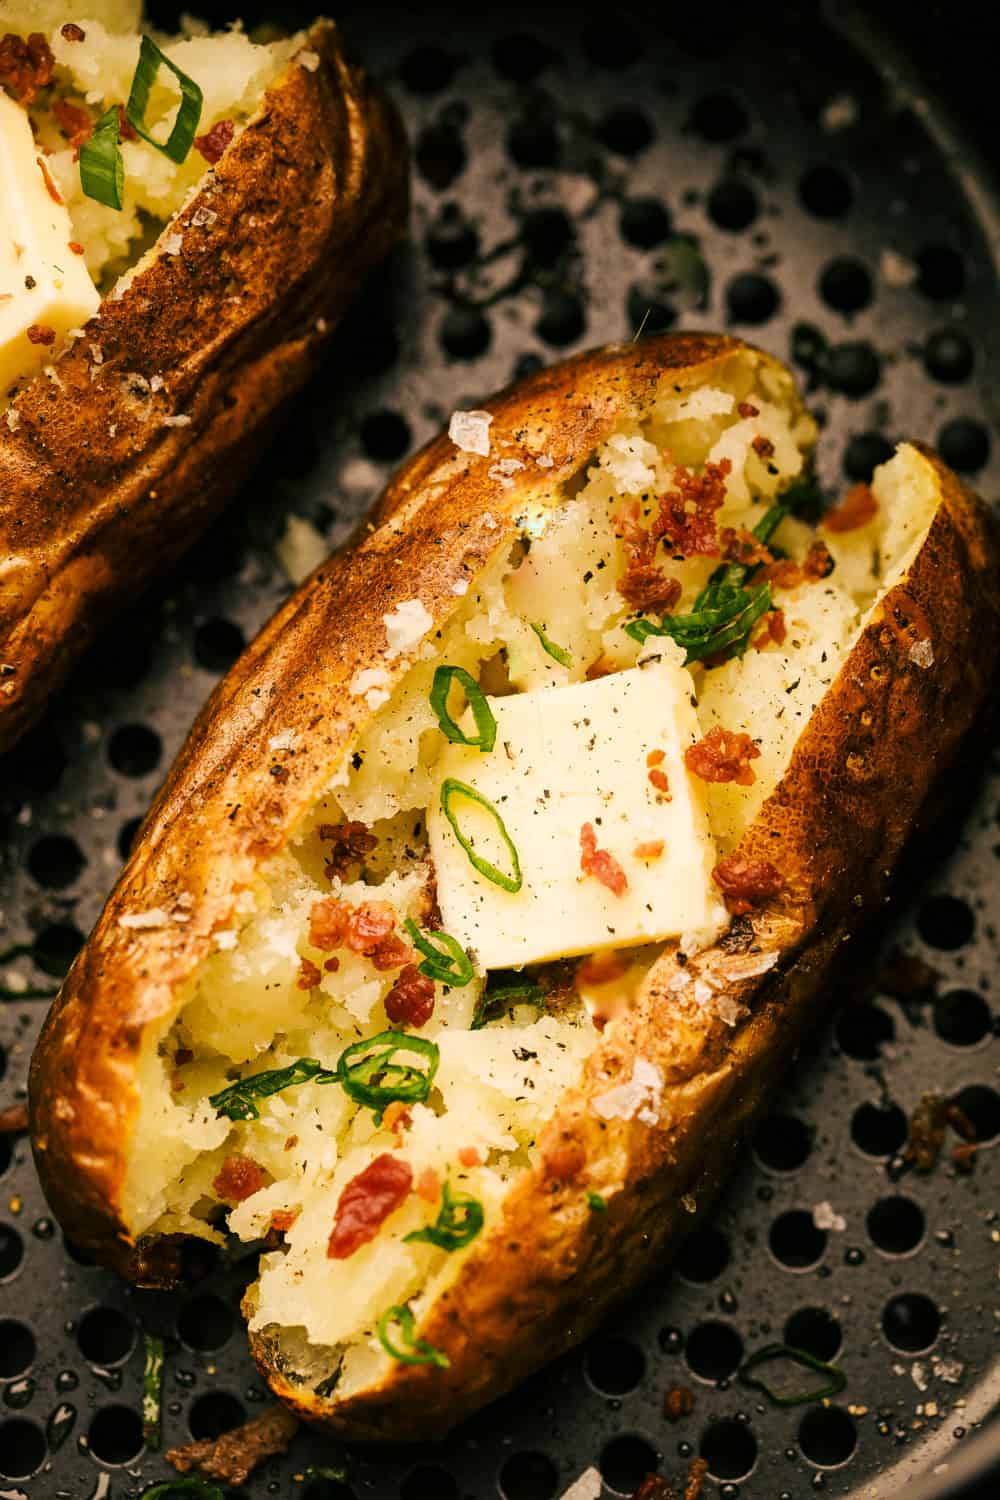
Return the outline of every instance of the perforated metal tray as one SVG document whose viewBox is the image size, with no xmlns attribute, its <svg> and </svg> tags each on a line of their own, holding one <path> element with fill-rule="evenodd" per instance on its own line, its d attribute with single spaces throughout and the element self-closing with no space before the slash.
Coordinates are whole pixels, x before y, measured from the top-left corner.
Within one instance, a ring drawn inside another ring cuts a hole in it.
<svg viewBox="0 0 1000 1500">
<path fill-rule="evenodd" d="M 823 425 L 819 473 L 829 491 L 866 476 L 902 433 L 927 437 L 990 497 L 1000 474 L 991 439 L 998 369 L 995 201 L 970 145 L 889 46 L 841 6 L 836 30 L 805 9 L 664 7 L 635 21 L 617 7 L 592 21 L 528 8 L 356 7 L 347 29 L 399 98 L 416 152 L 412 242 L 377 276 L 254 482 L 168 584 L 109 632 L 44 723 L 1 769 L 3 939 L 30 952 L 5 960 L 0 1099 L 19 1097 L 45 1000 L 30 997 L 62 973 L 110 887 L 143 810 L 209 688 L 288 590 L 274 551 L 289 512 L 306 517 L 335 544 L 368 505 L 396 462 L 448 418 L 520 373 L 575 348 L 664 328 L 730 327 L 798 365 Z M 251 1479 L 246 1492 L 326 1500 L 553 1500 L 591 1466 L 603 1475 L 604 1497 L 629 1495 L 649 1469 L 679 1476 L 700 1450 L 723 1497 L 916 1496 L 918 1474 L 939 1492 L 965 1469 L 969 1438 L 995 1405 L 998 1089 L 993 995 L 998 787 L 975 771 L 965 823 L 945 818 L 884 948 L 900 945 L 938 970 L 937 999 L 898 1000 L 879 988 L 880 954 L 866 955 L 873 997 L 850 1004 L 801 1062 L 707 1225 L 599 1339 L 538 1375 L 437 1447 L 379 1455 L 309 1434 Z M 142 1328 L 168 1336 L 164 1446 L 224 1430 L 266 1399 L 238 1326 L 237 1297 L 253 1265 L 221 1267 L 178 1296 L 132 1293 L 64 1243 L 42 1202 L 24 1139 L 0 1141 L 0 1496 L 123 1498 L 170 1473 L 162 1456 L 141 1450 Z M 845 1393 L 829 1405 L 775 1410 L 733 1379 L 744 1356 L 782 1337 L 837 1361 L 849 1375 Z M 957 1094 L 986 1142 L 972 1175 L 959 1175 L 946 1155 L 930 1177 L 889 1171 L 913 1107 L 927 1089 Z M 695 1411 L 674 1425 L 663 1416 L 664 1393 L 677 1383 L 694 1390 Z"/>
</svg>

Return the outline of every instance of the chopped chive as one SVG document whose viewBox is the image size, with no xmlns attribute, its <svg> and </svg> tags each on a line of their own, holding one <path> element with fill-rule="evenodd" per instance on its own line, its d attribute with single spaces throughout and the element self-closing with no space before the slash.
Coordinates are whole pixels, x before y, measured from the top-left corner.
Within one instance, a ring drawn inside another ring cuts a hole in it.
<svg viewBox="0 0 1000 1500">
<path fill-rule="evenodd" d="M 651 636 L 669 637 L 686 649 L 685 665 L 731 649 L 741 655 L 748 644 L 751 630 L 758 619 L 772 607 L 770 583 L 747 588 L 718 583 L 711 594 L 696 601 L 694 609 L 686 615 L 665 616 L 660 624 L 645 618 L 631 621 L 624 628 L 627 635 L 642 643 Z"/>
<path fill-rule="evenodd" d="M 377 1332 L 380 1343 L 390 1356 L 402 1363 L 412 1365 L 431 1365 L 441 1368 L 449 1368 L 450 1362 L 446 1355 L 423 1339 L 414 1339 L 414 1316 L 407 1306 L 394 1305 L 385 1310 L 378 1320 Z M 390 1336 L 391 1325 L 397 1325 L 401 1336 L 401 1345 L 393 1342 Z"/>
<path fill-rule="evenodd" d="M 496 721 L 488 702 L 476 680 L 462 667 L 444 665 L 435 670 L 429 701 L 439 721 L 439 727 L 449 741 L 488 752 L 493 749 L 496 739 Z M 449 712 L 447 701 L 453 681 L 457 681 L 463 689 L 478 732 L 476 737 L 467 736 Z"/>
<path fill-rule="evenodd" d="M 336 1076 L 347 1094 L 356 1102 L 376 1110 L 378 1120 L 386 1106 L 392 1101 L 422 1102 L 428 1098 L 440 1059 L 439 1050 L 435 1042 L 392 1029 L 348 1046 L 338 1060 Z M 426 1067 L 393 1060 L 405 1052 L 426 1060 Z"/>
<path fill-rule="evenodd" d="M 471 787 L 455 778 L 446 778 L 442 783 L 440 795 L 440 805 L 453 830 L 458 841 L 475 869 L 486 878 L 510 893 L 517 893 L 524 883 L 517 851 L 494 804 Z M 462 796 L 484 808 L 494 820 L 511 859 L 513 873 L 507 876 L 489 861 L 477 854 L 470 839 L 462 833 L 452 806 L 454 800 Z"/>
<path fill-rule="evenodd" d="M 596 1192 L 591 1191 L 587 1193 L 587 1201 L 588 1207 L 592 1212 L 603 1213 L 607 1212 L 607 1203 L 603 1196 Z"/>
<path fill-rule="evenodd" d="M 143 1379 L 142 1408 L 143 1437 L 146 1448 L 152 1451 L 159 1450 L 161 1438 L 161 1415 L 164 1354 L 164 1343 L 162 1338 L 147 1333 L 143 1336 L 145 1353 Z"/>
<path fill-rule="evenodd" d="M 534 622 L 529 622 L 531 628 L 537 636 L 544 651 L 561 665 L 567 668 L 571 668 L 573 664 L 573 657 L 569 651 L 550 640 L 547 636 L 542 625 Z"/>
<path fill-rule="evenodd" d="M 253 1120 L 260 1116 L 255 1100 L 268 1097 L 289 1087 L 309 1081 L 325 1084 L 336 1081 L 337 1073 L 326 1069 L 315 1059 L 303 1058 L 284 1068 L 268 1070 L 242 1078 L 210 1097 L 209 1102 L 220 1116 L 224 1115 L 235 1121 Z"/>
<path fill-rule="evenodd" d="M 199 1478 L 174 1478 L 158 1484 L 143 1492 L 141 1500 L 178 1500 L 178 1497 L 195 1497 L 195 1500 L 225 1500 L 222 1490 L 217 1486 Z"/>
<path fill-rule="evenodd" d="M 824 1400 L 840 1393 L 847 1386 L 847 1374 L 838 1367 L 820 1360 L 805 1351 L 783 1344 L 769 1344 L 753 1354 L 739 1369 L 739 1379 L 744 1386 L 761 1391 L 775 1406 L 788 1407 Z M 752 1375 L 761 1365 L 783 1360 L 829 1377 L 826 1385 L 817 1389 L 790 1395 L 782 1395 L 774 1390 L 764 1381 Z"/>
<path fill-rule="evenodd" d="M 487 986 L 480 997 L 469 1029 L 479 1029 L 500 1016 L 507 1007 L 516 1004 L 529 1004 L 541 1009 L 545 1008 L 544 992 L 540 986 L 529 981 L 507 985 L 490 990 Z"/>
<path fill-rule="evenodd" d="M 124 164 L 121 149 L 120 117 L 118 106 L 112 105 L 98 119 L 89 138 L 80 146 L 79 155 L 80 182 L 84 195 L 118 211 L 122 208 L 124 189 Z"/>
<path fill-rule="evenodd" d="M 474 1240 L 483 1227 L 484 1215 L 482 1204 L 473 1196 L 461 1193 L 453 1193 L 449 1183 L 445 1181 L 442 1191 L 442 1201 L 436 1222 L 404 1236 L 404 1242 L 426 1242 L 448 1251 L 453 1251 L 465 1247 Z"/>
<path fill-rule="evenodd" d="M 125 111 L 128 121 L 142 138 L 177 164 L 183 163 L 190 152 L 201 116 L 203 97 L 200 87 L 171 61 L 147 35 L 141 37 L 140 55 Z M 166 67 L 177 78 L 181 91 L 181 101 L 169 137 L 165 143 L 156 140 L 150 132 L 145 119 L 150 93 L 161 66 Z"/>
<path fill-rule="evenodd" d="M 475 971 L 472 962 L 465 951 L 457 941 L 447 933 L 437 930 L 429 934 L 422 934 L 413 920 L 407 917 L 404 927 L 418 951 L 426 958 L 419 966 L 419 971 L 428 977 L 454 988 L 464 987 L 475 977 Z"/>
</svg>

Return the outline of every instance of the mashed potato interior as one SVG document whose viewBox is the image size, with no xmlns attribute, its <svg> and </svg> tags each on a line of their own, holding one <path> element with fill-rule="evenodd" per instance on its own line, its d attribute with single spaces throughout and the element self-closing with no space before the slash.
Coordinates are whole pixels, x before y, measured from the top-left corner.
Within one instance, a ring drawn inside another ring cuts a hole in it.
<svg viewBox="0 0 1000 1500">
<path fill-rule="evenodd" d="M 535 1160 L 539 1135 L 600 1036 L 592 1017 L 603 997 L 567 963 L 546 965 L 530 977 L 547 987 L 542 1006 L 512 995 L 482 1017 L 489 994 L 484 974 L 460 988 L 436 983 L 434 1013 L 418 1033 L 438 1049 L 433 1090 L 401 1118 L 355 1103 L 338 1083 L 305 1080 L 260 1100 L 258 1118 L 234 1121 L 218 1114 L 209 1097 L 238 1079 L 311 1059 L 332 1070 L 345 1047 L 388 1028 L 386 1002 L 399 970 L 380 970 L 370 956 L 340 948 L 332 961 L 311 923 L 317 904 L 332 895 L 353 906 L 374 899 L 390 904 L 396 923 L 433 924 L 434 878 L 426 850 L 425 816 L 443 738 L 428 699 L 436 663 L 464 666 L 490 694 L 550 688 L 634 666 L 641 651 L 680 649 L 661 637 L 639 644 L 623 628 L 635 615 L 620 591 L 627 561 L 618 519 L 631 501 L 646 515 L 675 480 L 676 466 L 731 461 L 719 526 L 752 527 L 800 473 L 815 431 L 769 374 L 742 360 L 724 384 L 667 392 L 650 411 L 621 425 L 564 491 L 554 484 L 550 504 L 517 517 L 521 541 L 500 547 L 444 626 L 424 642 L 397 691 L 379 707 L 284 853 L 266 866 L 232 930 L 215 935 L 217 945 L 176 1017 L 148 1042 L 125 1214 L 135 1235 L 171 1232 L 265 1244 L 250 1319 L 291 1375 L 325 1392 L 357 1386 L 389 1358 L 377 1335 L 378 1318 L 393 1304 L 419 1311 L 458 1270 L 466 1253 L 406 1237 L 434 1221 L 444 1184 L 479 1201 L 488 1230 L 512 1181 Z M 837 564 L 829 576 L 774 585 L 787 632 L 719 665 L 693 668 L 701 725 L 748 732 L 760 750 L 754 784 L 710 786 L 710 818 L 717 851 L 731 850 L 786 766 L 796 739 L 842 663 L 888 568 L 903 566 L 930 520 L 932 489 L 920 488 L 920 459 L 905 448 L 876 479 L 877 511 L 870 524 L 828 537 Z M 329 1258 L 328 1241 L 344 1189 L 385 1153 L 407 1159 L 418 1185 L 365 1245 L 345 1259 Z M 376 842 L 339 873 L 329 868 L 329 824 L 359 824 Z M 719 557 L 665 560 L 683 587 L 679 610 L 689 609 Z M 804 558 L 816 533 L 790 518 L 773 539 L 790 560 Z M 237 1201 L 225 1191 L 225 1166 L 235 1157 L 254 1165 L 254 1191 Z M 610 988 L 633 995 L 660 949 L 625 952 L 628 975 Z M 532 621 L 573 658 L 568 667 L 541 649 Z"/>
</svg>

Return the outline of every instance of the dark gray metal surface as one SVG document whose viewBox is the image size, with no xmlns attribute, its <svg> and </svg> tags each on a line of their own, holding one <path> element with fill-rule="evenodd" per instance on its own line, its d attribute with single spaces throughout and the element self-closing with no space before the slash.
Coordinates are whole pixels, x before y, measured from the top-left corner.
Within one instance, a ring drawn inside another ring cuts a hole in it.
<svg viewBox="0 0 1000 1500">
<path fill-rule="evenodd" d="M 900 434 L 927 437 L 990 498 L 996 496 L 997 284 L 990 243 L 995 205 L 962 142 L 912 82 L 887 85 L 875 65 L 897 67 L 882 41 L 868 42 L 874 63 L 820 22 L 748 8 L 704 18 L 551 22 L 543 11 L 469 7 L 465 15 L 357 7 L 348 28 L 400 99 L 416 154 L 412 242 L 374 282 L 254 483 L 168 585 L 109 633 L 42 727 L 1 769 L 3 941 L 34 946 L 1 966 L 8 992 L 49 986 L 97 915 L 139 817 L 214 680 L 288 591 L 273 548 L 291 511 L 340 541 L 401 458 L 448 418 L 536 362 L 645 328 L 731 327 L 787 359 L 795 349 L 821 420 L 820 477 L 830 491 L 866 474 Z M 593 1465 L 608 1497 L 630 1494 L 649 1468 L 678 1476 L 700 1448 L 725 1500 L 798 1500 L 817 1491 L 886 1500 L 949 1465 L 997 1403 L 997 1152 L 984 1148 L 972 1176 L 958 1174 L 946 1153 L 932 1175 L 895 1177 L 886 1166 L 922 1093 L 959 1091 L 982 1136 L 1000 1138 L 994 975 L 998 785 L 983 780 L 962 826 L 952 814 L 923 856 L 887 948 L 899 943 L 938 970 L 937 1002 L 875 994 L 818 1036 L 678 1273 L 657 1275 L 600 1340 L 535 1377 L 438 1447 L 379 1456 L 309 1435 L 251 1479 L 246 1492 L 328 1500 L 552 1500 Z M 184 1295 L 136 1294 L 78 1258 L 47 1217 L 23 1138 L 0 1141 L 0 1477 L 0 1497 L 126 1497 L 171 1471 L 141 1444 L 142 1327 L 171 1338 L 164 1389 L 165 1446 L 224 1429 L 264 1401 L 234 1310 L 251 1266 L 218 1268 Z M 774 1409 L 732 1378 L 745 1355 L 784 1336 L 837 1359 L 850 1383 L 830 1406 Z M 0 1008 L 1 1103 L 19 1098 L 44 1001 L 13 993 Z M 695 1411 L 674 1425 L 663 1416 L 664 1393 L 679 1382 L 695 1392 Z M 345 1470 L 343 1480 L 309 1474 L 309 1465 Z"/>
</svg>

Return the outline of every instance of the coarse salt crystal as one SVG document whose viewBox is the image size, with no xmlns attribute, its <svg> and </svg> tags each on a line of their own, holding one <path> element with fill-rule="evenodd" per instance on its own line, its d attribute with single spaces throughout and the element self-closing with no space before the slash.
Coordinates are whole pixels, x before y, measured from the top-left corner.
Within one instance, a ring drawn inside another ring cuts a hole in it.
<svg viewBox="0 0 1000 1500">
<path fill-rule="evenodd" d="M 218 214 L 214 210 L 201 206 L 194 211 L 190 220 L 190 224 L 199 227 L 206 227 L 215 223 L 218 218 Z"/>
<path fill-rule="evenodd" d="M 184 427 L 190 425 L 192 421 L 191 416 L 186 414 L 178 414 L 163 418 L 161 425 L 165 427 Z"/>
<path fill-rule="evenodd" d="M 913 642 L 908 653 L 910 659 L 914 664 L 923 669 L 927 669 L 931 667 L 934 661 L 934 655 L 931 641 L 925 637 Z"/>
<path fill-rule="evenodd" d="M 894 249 L 887 247 L 881 251 L 879 265 L 881 279 L 888 287 L 901 288 L 913 285 L 917 280 L 919 272 L 916 265 Z"/>
<path fill-rule="evenodd" d="M 929 1383 L 927 1376 L 927 1367 L 925 1363 L 915 1360 L 911 1367 L 910 1372 L 911 1377 L 915 1385 L 920 1392 L 924 1392 L 928 1389 Z"/>
<path fill-rule="evenodd" d="M 19 413 L 11 406 L 5 414 L 6 424 L 10 431 L 14 432 L 18 429 L 21 423 L 21 418 Z"/>
<path fill-rule="evenodd" d="M 841 1215 L 837 1214 L 829 1201 L 824 1201 L 814 1205 L 812 1212 L 813 1223 L 817 1229 L 840 1233 L 845 1231 L 847 1227 L 846 1219 Z"/>
<path fill-rule="evenodd" d="M 433 626 L 433 617 L 418 598 L 401 601 L 392 611 L 382 616 L 386 629 L 387 643 L 386 658 L 391 660 L 416 646 Z"/>
<path fill-rule="evenodd" d="M 693 997 L 695 1001 L 699 1006 L 704 1007 L 711 999 L 714 993 L 713 986 L 705 979 L 700 977 L 695 980 L 694 986 Z"/>
<path fill-rule="evenodd" d="M 490 440 L 489 427 L 493 420 L 491 414 L 480 410 L 456 410 L 451 416 L 448 432 L 449 438 L 462 451 L 484 456 L 490 453 Z"/>
<path fill-rule="evenodd" d="M 99 365 L 103 364 L 104 358 L 103 352 L 98 344 L 92 343 L 89 346 L 92 361 L 95 365 Z"/>
<path fill-rule="evenodd" d="M 353 697 L 364 697 L 369 708 L 376 709 L 388 700 L 390 695 L 387 689 L 389 678 L 388 674 L 383 668 L 370 668 L 357 671 L 351 681 L 348 689 Z"/>
<path fill-rule="evenodd" d="M 270 751 L 293 750 L 297 747 L 300 737 L 298 731 L 291 729 L 287 729 L 271 737 L 268 741 L 268 747 Z"/>
<path fill-rule="evenodd" d="M 950 1384 L 957 1384 L 965 1370 L 962 1362 L 956 1359 L 944 1359 L 935 1355 L 931 1361 L 931 1369 L 936 1378 Z"/>
<path fill-rule="evenodd" d="M 169 914 L 162 908 L 152 908 L 145 911 L 123 915 L 118 918 L 118 925 L 125 929 L 143 930 L 161 928 L 169 924 L 170 920 Z"/>
<path fill-rule="evenodd" d="M 634 1060 L 631 1078 L 596 1097 L 592 1103 L 593 1112 L 604 1119 L 620 1118 L 627 1119 L 637 1118 L 640 1122 L 651 1125 L 657 1122 L 664 1081 L 661 1069 L 641 1057 Z"/>
<path fill-rule="evenodd" d="M 183 236 L 179 232 L 175 232 L 163 237 L 161 241 L 161 248 L 166 255 L 175 256 L 179 254 L 182 248 L 183 242 Z"/>
<path fill-rule="evenodd" d="M 546 470 L 554 467 L 554 460 L 550 454 L 541 454 L 536 459 L 536 463 L 538 467 Z"/>
<path fill-rule="evenodd" d="M 233 950 L 237 945 L 237 933 L 231 929 L 219 930 L 214 935 L 215 942 L 217 948 L 221 950 Z"/>
<path fill-rule="evenodd" d="M 317 71 L 320 65 L 320 58 L 318 54 L 311 50 L 306 49 L 301 51 L 297 54 L 297 60 L 301 66 L 311 72 Z"/>
<path fill-rule="evenodd" d="M 750 1012 L 746 1006 L 727 996 L 717 996 L 715 1004 L 716 1015 L 729 1027 L 735 1027 L 738 1021 Z"/>
<path fill-rule="evenodd" d="M 464 578 L 458 580 L 452 585 L 451 592 L 455 595 L 461 597 L 467 594 L 469 587 L 469 580 Z"/>
<path fill-rule="evenodd" d="M 163 389 L 165 385 L 164 377 L 158 374 L 154 374 L 150 379 L 150 387 L 151 391 L 156 392 Z"/>
</svg>

